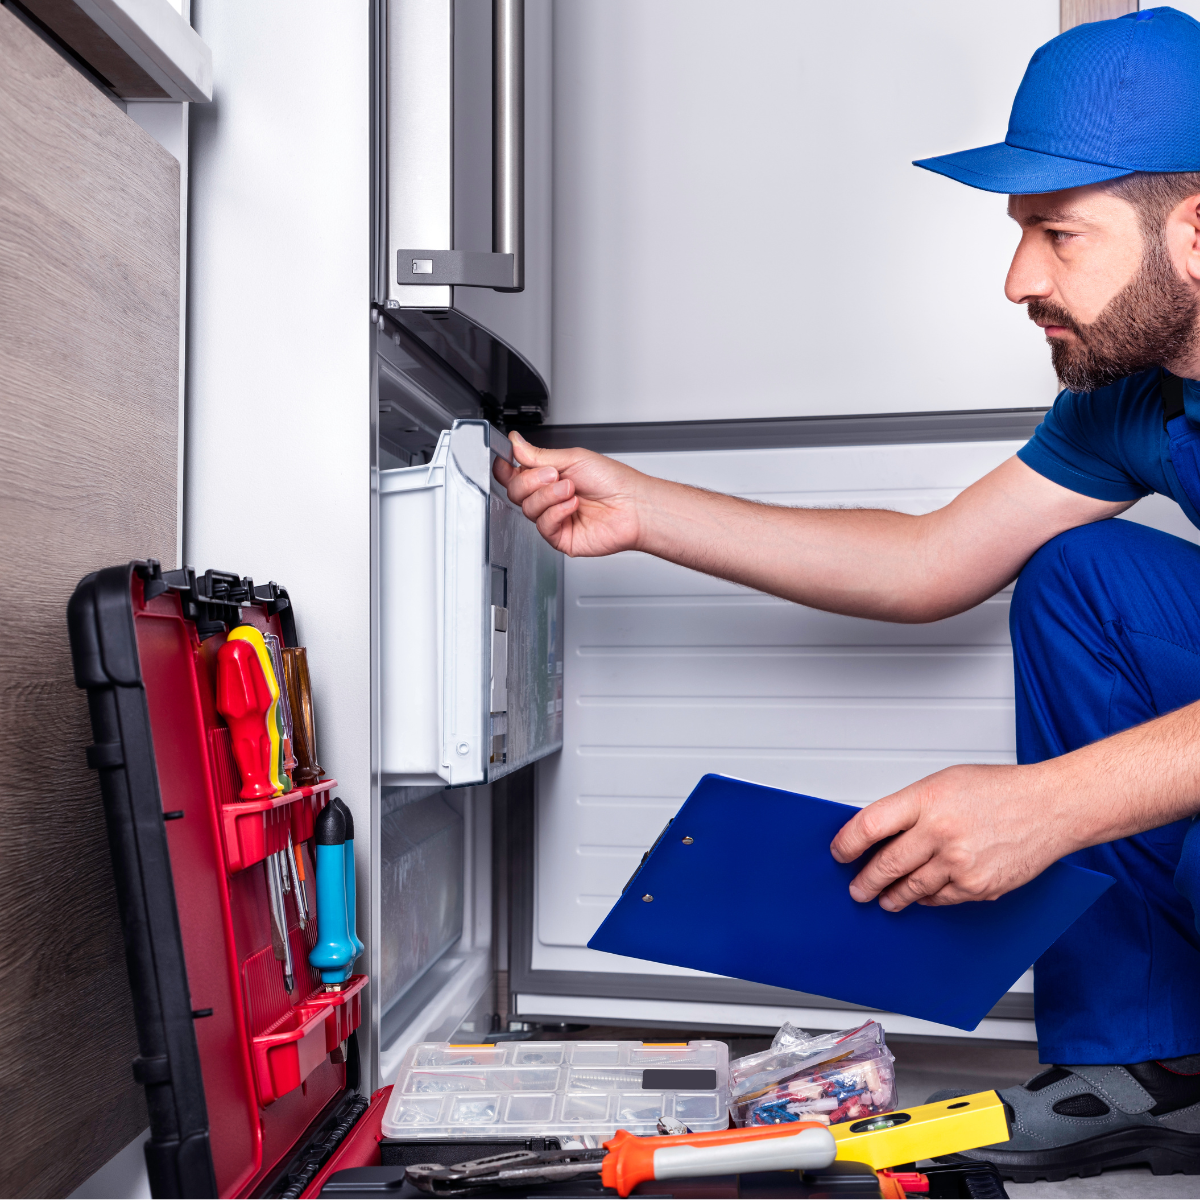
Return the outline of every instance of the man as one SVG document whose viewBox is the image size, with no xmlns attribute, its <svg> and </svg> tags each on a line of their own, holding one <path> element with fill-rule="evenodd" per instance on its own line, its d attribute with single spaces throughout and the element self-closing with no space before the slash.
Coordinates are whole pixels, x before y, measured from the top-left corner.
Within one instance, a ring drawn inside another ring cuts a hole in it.
<svg viewBox="0 0 1200 1200">
<path fill-rule="evenodd" d="M 1063 858 L 1114 876 L 1115 884 L 1036 964 L 1037 1024 L 1042 1061 L 1059 1065 L 1003 1093 L 1015 1115 L 1013 1140 L 981 1153 L 1018 1180 L 1095 1173 L 1103 1166 L 1147 1161 L 1156 1172 L 1200 1173 L 1200 862 L 1200 668 L 1200 547 L 1115 517 L 1150 491 L 1171 495 L 1200 526 L 1200 25 L 1169 7 L 1070 29 L 1036 52 L 1017 93 L 1006 142 L 916 163 L 974 187 L 1005 193 L 1021 234 L 1005 290 L 1045 332 L 1064 390 L 1028 445 L 941 510 L 920 517 L 885 511 L 805 510 L 766 506 L 654 479 L 589 451 L 541 451 L 513 434 L 517 469 L 498 462 L 497 476 L 550 543 L 573 557 L 635 549 L 818 609 L 883 620 L 924 623 L 967 610 L 1019 577 L 1011 609 L 1019 766 L 953 766 L 866 807 L 840 831 L 831 848 L 838 861 L 852 862 L 879 844 L 850 885 L 853 898 L 888 908 L 995 899 Z"/>
</svg>

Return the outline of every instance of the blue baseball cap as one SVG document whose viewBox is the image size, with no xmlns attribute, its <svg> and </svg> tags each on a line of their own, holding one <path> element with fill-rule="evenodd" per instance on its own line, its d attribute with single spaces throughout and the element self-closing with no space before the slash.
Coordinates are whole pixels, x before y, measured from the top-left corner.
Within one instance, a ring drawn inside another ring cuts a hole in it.
<svg viewBox="0 0 1200 1200">
<path fill-rule="evenodd" d="M 1139 171 L 1156 173 L 1200 171 L 1200 22 L 1165 5 L 1069 29 L 1038 49 L 1030 61 L 1015 98 L 1004 142 L 921 160 L 914 164 L 983 190 L 1013 194 L 1044 193 L 1106 181 Z"/>
</svg>

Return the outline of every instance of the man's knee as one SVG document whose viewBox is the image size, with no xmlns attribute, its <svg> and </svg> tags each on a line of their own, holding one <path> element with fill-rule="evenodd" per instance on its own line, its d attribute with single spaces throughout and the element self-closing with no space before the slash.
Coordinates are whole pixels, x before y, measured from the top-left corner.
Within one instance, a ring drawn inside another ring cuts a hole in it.
<svg viewBox="0 0 1200 1200">
<path fill-rule="evenodd" d="M 1024 622 L 1038 618 L 1050 609 L 1061 614 L 1066 596 L 1082 599 L 1086 608 L 1094 610 L 1101 593 L 1105 591 L 1106 579 L 1122 563 L 1141 558 L 1150 547 L 1146 544 L 1169 536 L 1128 520 L 1108 519 L 1076 527 L 1054 537 L 1037 550 L 1020 573 L 1012 598 L 1011 621 L 1014 637 L 1019 635 Z"/>
</svg>

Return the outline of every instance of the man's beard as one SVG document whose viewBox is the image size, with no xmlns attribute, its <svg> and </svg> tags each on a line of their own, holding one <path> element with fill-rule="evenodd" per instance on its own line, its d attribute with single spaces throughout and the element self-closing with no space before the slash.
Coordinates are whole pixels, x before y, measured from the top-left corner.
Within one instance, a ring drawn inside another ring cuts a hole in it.
<svg viewBox="0 0 1200 1200">
<path fill-rule="evenodd" d="M 1148 247 L 1136 276 L 1111 300 L 1091 324 L 1081 324 L 1062 307 L 1041 299 L 1028 302 L 1030 320 L 1067 327 L 1078 340 L 1051 339 L 1053 365 L 1064 387 L 1075 392 L 1090 392 L 1148 368 L 1168 364 L 1187 355 L 1196 345 L 1197 299 L 1186 282 L 1176 274 L 1161 240 Z"/>
</svg>

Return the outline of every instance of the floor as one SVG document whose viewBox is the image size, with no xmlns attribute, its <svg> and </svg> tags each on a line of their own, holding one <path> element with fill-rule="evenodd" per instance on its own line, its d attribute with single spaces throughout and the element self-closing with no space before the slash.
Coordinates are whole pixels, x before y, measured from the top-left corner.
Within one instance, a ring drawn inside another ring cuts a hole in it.
<svg viewBox="0 0 1200 1200">
<path fill-rule="evenodd" d="M 1038 1072 L 1039 1064 L 1035 1046 L 1017 1043 L 982 1042 L 968 1039 L 953 1042 L 917 1041 L 894 1037 L 888 1041 L 896 1060 L 899 1108 L 922 1104 L 935 1089 L 953 1087 L 968 1092 L 1018 1085 Z M 1143 1198 L 1150 1200 L 1200 1200 L 1200 1176 L 1153 1176 L 1147 1167 L 1106 1171 L 1100 1176 L 1087 1179 L 1074 1178 L 1058 1183 L 1005 1184 L 1009 1196 L 1016 1200 Z M 768 1048 L 770 1038 L 670 1029 L 659 1030 L 593 1026 L 584 1028 L 574 1026 L 556 1031 L 547 1029 L 537 1036 L 551 1039 L 564 1037 L 594 1039 L 634 1037 L 650 1041 L 677 1041 L 714 1037 L 729 1042 L 732 1058 Z"/>
</svg>

